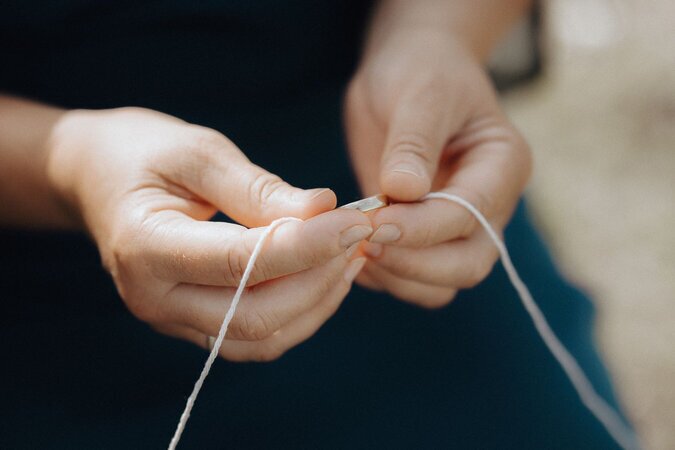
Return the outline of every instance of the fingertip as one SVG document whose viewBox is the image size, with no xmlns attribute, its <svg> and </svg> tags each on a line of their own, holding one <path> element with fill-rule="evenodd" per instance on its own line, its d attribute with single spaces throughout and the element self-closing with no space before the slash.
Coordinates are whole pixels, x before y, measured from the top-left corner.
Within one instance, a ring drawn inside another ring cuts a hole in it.
<svg viewBox="0 0 675 450">
<path fill-rule="evenodd" d="M 411 170 L 406 167 L 398 167 L 388 170 L 382 173 L 380 181 L 381 192 L 386 195 L 392 200 L 402 202 L 409 202 L 418 200 L 430 191 L 431 187 L 431 181 L 428 175 L 417 170 Z"/>
<path fill-rule="evenodd" d="M 331 189 L 327 188 L 318 188 L 305 191 L 305 192 L 308 197 L 308 201 L 317 206 L 322 206 L 323 209 L 326 210 L 334 209 L 337 204 L 337 198 L 335 193 Z"/>
<path fill-rule="evenodd" d="M 367 214 L 363 212 L 357 210 L 339 209 L 334 210 L 330 213 L 335 215 L 333 217 L 338 218 L 345 223 L 352 223 L 356 225 L 363 225 L 372 226 L 371 220 Z"/>
<path fill-rule="evenodd" d="M 361 271 L 364 265 L 367 261 L 365 257 L 359 257 L 350 262 L 347 266 L 343 274 L 344 278 L 347 283 L 351 284 Z"/>
<path fill-rule="evenodd" d="M 318 189 L 300 190 L 296 191 L 292 197 L 293 200 L 299 203 L 299 210 L 297 215 L 299 218 L 306 219 L 327 211 L 333 210 L 337 204 L 337 198 L 335 194 L 331 189 L 325 188 L 316 188 Z"/>
</svg>

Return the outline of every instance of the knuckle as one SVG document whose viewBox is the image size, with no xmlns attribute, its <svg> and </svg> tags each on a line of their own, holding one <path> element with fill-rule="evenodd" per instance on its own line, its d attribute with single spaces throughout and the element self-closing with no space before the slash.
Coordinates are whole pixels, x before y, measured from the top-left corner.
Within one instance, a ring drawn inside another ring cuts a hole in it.
<svg viewBox="0 0 675 450">
<path fill-rule="evenodd" d="M 493 200 L 483 193 L 472 190 L 468 190 L 458 186 L 453 186 L 446 191 L 451 194 L 457 195 L 467 200 L 485 217 L 490 217 L 489 211 L 493 211 Z M 451 208 L 455 211 L 459 211 L 459 219 L 456 214 L 452 214 L 453 220 L 458 220 L 457 229 L 460 237 L 468 237 L 473 234 L 479 224 L 477 218 L 462 206 L 453 203 L 445 206 Z"/>
<path fill-rule="evenodd" d="M 130 301 L 126 303 L 126 305 L 128 310 L 138 319 L 144 322 L 156 321 L 158 319 L 154 315 L 150 308 L 147 307 L 147 302 L 139 301 Z"/>
<path fill-rule="evenodd" d="M 433 310 L 442 308 L 448 305 L 455 298 L 456 294 L 456 290 L 450 290 L 448 291 L 441 291 L 430 293 L 425 294 L 420 297 L 417 302 L 422 308 Z"/>
<path fill-rule="evenodd" d="M 231 286 L 239 286 L 250 260 L 253 250 L 251 244 L 252 240 L 247 239 L 243 234 L 237 244 L 229 247 L 226 251 L 226 268 L 223 274 L 224 284 Z M 262 252 L 258 257 L 247 281 L 247 286 L 252 286 L 271 278 L 270 269 L 269 256 Z"/>
<path fill-rule="evenodd" d="M 489 212 L 493 210 L 494 203 L 493 199 L 484 193 L 480 192 L 471 192 L 468 196 L 476 209 L 485 217 L 490 217 Z M 466 222 L 467 229 L 473 230 L 478 224 L 477 219 L 470 213 L 467 210 L 464 215 Z M 471 230 L 467 235 L 471 234 Z"/>
<path fill-rule="evenodd" d="M 236 248 L 229 250 L 225 259 L 227 267 L 223 277 L 226 284 L 234 286 L 239 284 L 245 271 L 246 264 L 244 256 L 240 250 Z"/>
<path fill-rule="evenodd" d="M 384 251 L 380 257 L 378 263 L 393 273 L 400 276 L 408 276 L 408 277 L 416 275 L 417 271 L 416 272 L 417 265 L 409 258 L 400 257 Z"/>
<path fill-rule="evenodd" d="M 195 148 L 202 149 L 209 149 L 218 148 L 229 145 L 230 141 L 221 133 L 213 129 L 197 125 L 190 125 L 191 140 Z"/>
<path fill-rule="evenodd" d="M 259 310 L 251 310 L 245 312 L 237 323 L 237 327 L 240 335 L 246 340 L 255 341 L 261 341 L 270 337 L 280 328 L 278 321 L 270 314 L 265 313 Z"/>
<path fill-rule="evenodd" d="M 317 296 L 322 297 L 328 292 L 341 280 L 346 284 L 348 284 L 344 278 L 339 276 L 342 272 L 340 271 L 331 271 L 331 274 L 324 274 L 321 276 L 317 277 L 316 284 L 317 282 Z"/>
<path fill-rule="evenodd" d="M 247 286 L 253 286 L 261 282 L 274 278 L 273 274 L 274 270 L 271 264 L 269 253 L 262 252 L 258 257 L 247 281 Z M 247 252 L 247 254 L 244 266 L 248 265 L 249 259 L 253 251 L 252 249 Z"/>
<path fill-rule="evenodd" d="M 402 285 L 394 285 L 387 288 L 387 292 L 400 299 L 426 309 L 439 309 L 449 304 L 455 297 L 457 290 L 453 288 L 425 287 L 417 287 Z"/>
<path fill-rule="evenodd" d="M 152 165 L 157 168 L 160 173 L 167 173 L 171 179 L 180 184 L 185 184 L 189 181 L 198 182 L 202 177 L 203 173 L 211 167 L 217 154 L 214 150 L 222 148 L 226 138 L 221 134 L 214 130 L 194 125 L 182 127 L 182 132 L 175 137 L 177 141 L 167 145 L 154 155 L 155 159 L 151 161 Z"/>
<path fill-rule="evenodd" d="M 136 227 L 125 226 L 117 230 L 109 242 L 109 254 L 103 256 L 103 264 L 111 273 L 134 264 L 139 254 L 139 246 L 135 245 L 136 237 L 139 233 Z"/>
<path fill-rule="evenodd" d="M 390 147 L 390 154 L 410 158 L 421 159 L 425 163 L 430 165 L 434 163 L 431 159 L 429 151 L 432 146 L 428 137 L 420 133 L 414 132 L 407 132 L 397 136 Z"/>
<path fill-rule="evenodd" d="M 424 226 L 419 227 L 419 245 L 422 247 L 429 247 L 433 245 L 438 244 L 439 236 L 444 236 L 446 233 L 445 229 L 448 225 L 439 220 L 433 220 L 431 221 L 426 221 Z"/>
<path fill-rule="evenodd" d="M 270 362 L 278 359 L 284 354 L 286 350 L 273 339 L 270 339 L 268 342 L 262 343 L 256 350 L 252 356 L 255 361 L 262 362 Z"/>
<path fill-rule="evenodd" d="M 490 273 L 494 265 L 494 259 L 490 256 L 483 256 L 485 257 L 478 258 L 476 263 L 468 266 L 468 271 L 462 284 L 461 288 L 473 288 L 480 284 Z"/>
<path fill-rule="evenodd" d="M 144 322 L 153 322 L 160 323 L 165 321 L 161 310 L 159 306 L 161 302 L 153 301 L 152 299 L 141 296 L 133 295 L 124 300 L 127 308 L 131 313 L 134 316 L 138 319 Z"/>
<path fill-rule="evenodd" d="M 273 174 L 266 172 L 260 172 L 255 178 L 248 188 L 249 190 L 248 197 L 252 204 L 259 205 L 263 205 L 269 202 L 270 199 L 277 191 L 285 186 L 285 182 L 279 177 Z"/>
<path fill-rule="evenodd" d="M 477 221 L 473 215 L 467 211 L 463 211 L 461 215 L 460 223 L 459 228 L 460 232 L 459 237 L 469 237 L 475 230 L 477 225 Z M 479 204 L 477 207 L 479 211 L 484 211 Z"/>
<path fill-rule="evenodd" d="M 142 243 L 148 240 L 156 231 L 157 223 L 149 217 L 139 218 L 128 217 L 125 221 L 114 226 L 112 236 L 104 243 L 99 243 L 102 263 L 105 268 L 111 275 L 121 297 L 127 302 L 132 295 L 133 287 L 138 279 L 144 279 L 153 275 L 151 269 L 144 262 L 148 256 L 149 249 Z"/>
</svg>

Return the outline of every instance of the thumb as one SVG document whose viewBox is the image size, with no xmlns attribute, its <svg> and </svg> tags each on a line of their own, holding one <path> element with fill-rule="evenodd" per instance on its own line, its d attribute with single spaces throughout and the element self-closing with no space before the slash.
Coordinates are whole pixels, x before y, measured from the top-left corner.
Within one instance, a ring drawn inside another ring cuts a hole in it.
<svg viewBox="0 0 675 450">
<path fill-rule="evenodd" d="M 307 219 L 321 213 L 334 209 L 337 202 L 336 195 L 328 188 L 303 189 L 292 186 L 280 178 L 245 159 L 229 167 L 228 171 L 231 175 L 231 182 L 227 183 L 230 189 L 226 188 L 224 184 L 220 190 L 222 199 L 223 211 L 237 221 L 250 227 L 266 225 L 278 218 L 286 216 Z"/>
<path fill-rule="evenodd" d="M 401 97 L 390 120 L 385 146 L 380 165 L 380 186 L 382 193 L 397 201 L 412 201 L 417 200 L 430 191 L 443 149 L 453 129 L 459 126 L 457 117 L 449 112 L 449 102 L 434 92 L 416 92 Z"/>
<path fill-rule="evenodd" d="M 335 208 L 337 200 L 335 194 L 328 188 L 306 190 L 291 186 L 279 177 L 254 164 L 228 139 L 223 138 L 200 149 L 196 154 L 183 156 L 191 159 L 183 162 L 182 166 L 189 169 L 182 172 L 180 178 L 185 187 L 210 203 L 236 221 L 249 227 L 265 226 L 277 218 L 287 216 L 305 219 Z"/>
</svg>

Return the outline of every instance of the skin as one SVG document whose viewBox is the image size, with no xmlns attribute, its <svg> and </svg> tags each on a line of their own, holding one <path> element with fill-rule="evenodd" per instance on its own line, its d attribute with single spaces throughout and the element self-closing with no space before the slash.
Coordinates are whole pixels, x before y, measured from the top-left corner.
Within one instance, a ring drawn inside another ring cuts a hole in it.
<svg viewBox="0 0 675 450">
<path fill-rule="evenodd" d="M 90 234 L 129 311 L 159 331 L 205 346 L 207 336 L 216 334 L 262 228 L 278 217 L 293 216 L 305 221 L 282 224 L 269 239 L 257 264 L 219 354 L 233 361 L 274 359 L 312 335 L 339 307 L 355 279 L 367 287 L 388 291 L 398 298 L 428 307 L 445 305 L 459 289 L 473 286 L 485 277 L 496 259 L 496 252 L 468 214 L 459 207 L 439 200 L 414 203 L 432 189 L 459 194 L 475 204 L 499 230 L 508 222 L 531 169 L 528 148 L 500 110 L 481 63 L 502 32 L 525 10 L 525 1 L 484 0 L 453 2 L 429 0 L 416 2 L 388 0 L 375 10 L 361 62 L 345 98 L 345 123 L 353 165 L 365 195 L 383 192 L 399 203 L 368 215 L 352 210 L 335 210 L 336 197 L 329 189 L 304 190 L 293 187 L 249 161 L 237 146 L 220 133 L 158 112 L 140 108 L 69 111 L 0 94 L 0 225 L 15 227 L 81 229 Z M 241 225 L 207 221 L 218 211 L 223 211 Z"/>
<path fill-rule="evenodd" d="M 473 2 L 424 2 L 425 8 L 416 2 L 396 1 L 382 3 L 377 11 L 362 62 L 349 87 L 345 103 L 345 120 L 352 163 L 363 191 L 367 196 L 382 192 L 399 203 L 372 213 L 371 219 L 375 233 L 361 249 L 370 258 L 356 281 L 371 289 L 387 291 L 400 299 L 431 308 L 444 306 L 453 299 L 459 289 L 474 287 L 488 275 L 498 256 L 497 250 L 470 214 L 461 206 L 441 200 L 414 202 L 431 191 L 441 191 L 462 196 L 476 206 L 497 230 L 501 231 L 510 218 L 530 174 L 531 159 L 527 144 L 501 111 L 495 93 L 482 64 L 510 17 L 515 18 L 526 6 L 525 2 L 501 2 L 480 0 Z M 478 33 L 482 28 L 466 25 L 482 21 L 486 33 Z"/>
</svg>

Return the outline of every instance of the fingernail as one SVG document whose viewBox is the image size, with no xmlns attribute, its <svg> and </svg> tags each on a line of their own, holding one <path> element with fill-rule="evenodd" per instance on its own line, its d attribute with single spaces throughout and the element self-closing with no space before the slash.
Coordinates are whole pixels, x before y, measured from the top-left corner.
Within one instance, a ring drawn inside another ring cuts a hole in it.
<svg viewBox="0 0 675 450">
<path fill-rule="evenodd" d="M 358 242 L 349 247 L 345 253 L 346 257 L 349 259 L 353 256 L 358 249 L 360 245 L 360 242 Z"/>
<path fill-rule="evenodd" d="M 380 256 L 382 254 L 383 248 L 382 244 L 373 243 L 369 242 L 365 242 L 362 247 L 364 253 L 369 256 L 376 258 Z"/>
<path fill-rule="evenodd" d="M 356 243 L 367 238 L 373 231 L 371 227 L 367 225 L 355 225 L 342 232 L 340 236 L 340 244 L 343 248 L 347 248 Z"/>
<path fill-rule="evenodd" d="M 372 235 L 369 239 L 369 242 L 374 243 L 390 243 L 395 241 L 399 239 L 401 235 L 401 231 L 396 225 L 392 224 L 381 224 L 377 229 Z"/>
<path fill-rule="evenodd" d="M 354 260 L 349 263 L 346 268 L 344 274 L 344 278 L 348 283 L 352 283 L 363 267 L 367 259 L 362 257 Z"/>
<path fill-rule="evenodd" d="M 403 162 L 397 164 L 391 171 L 415 176 L 416 177 L 424 177 L 426 174 L 424 168 L 417 164 L 408 162 Z"/>
<path fill-rule="evenodd" d="M 312 189 L 298 192 L 294 193 L 293 196 L 294 200 L 309 201 L 313 200 L 317 198 L 325 193 L 331 190 L 327 188 L 315 188 L 317 189 Z"/>
</svg>

